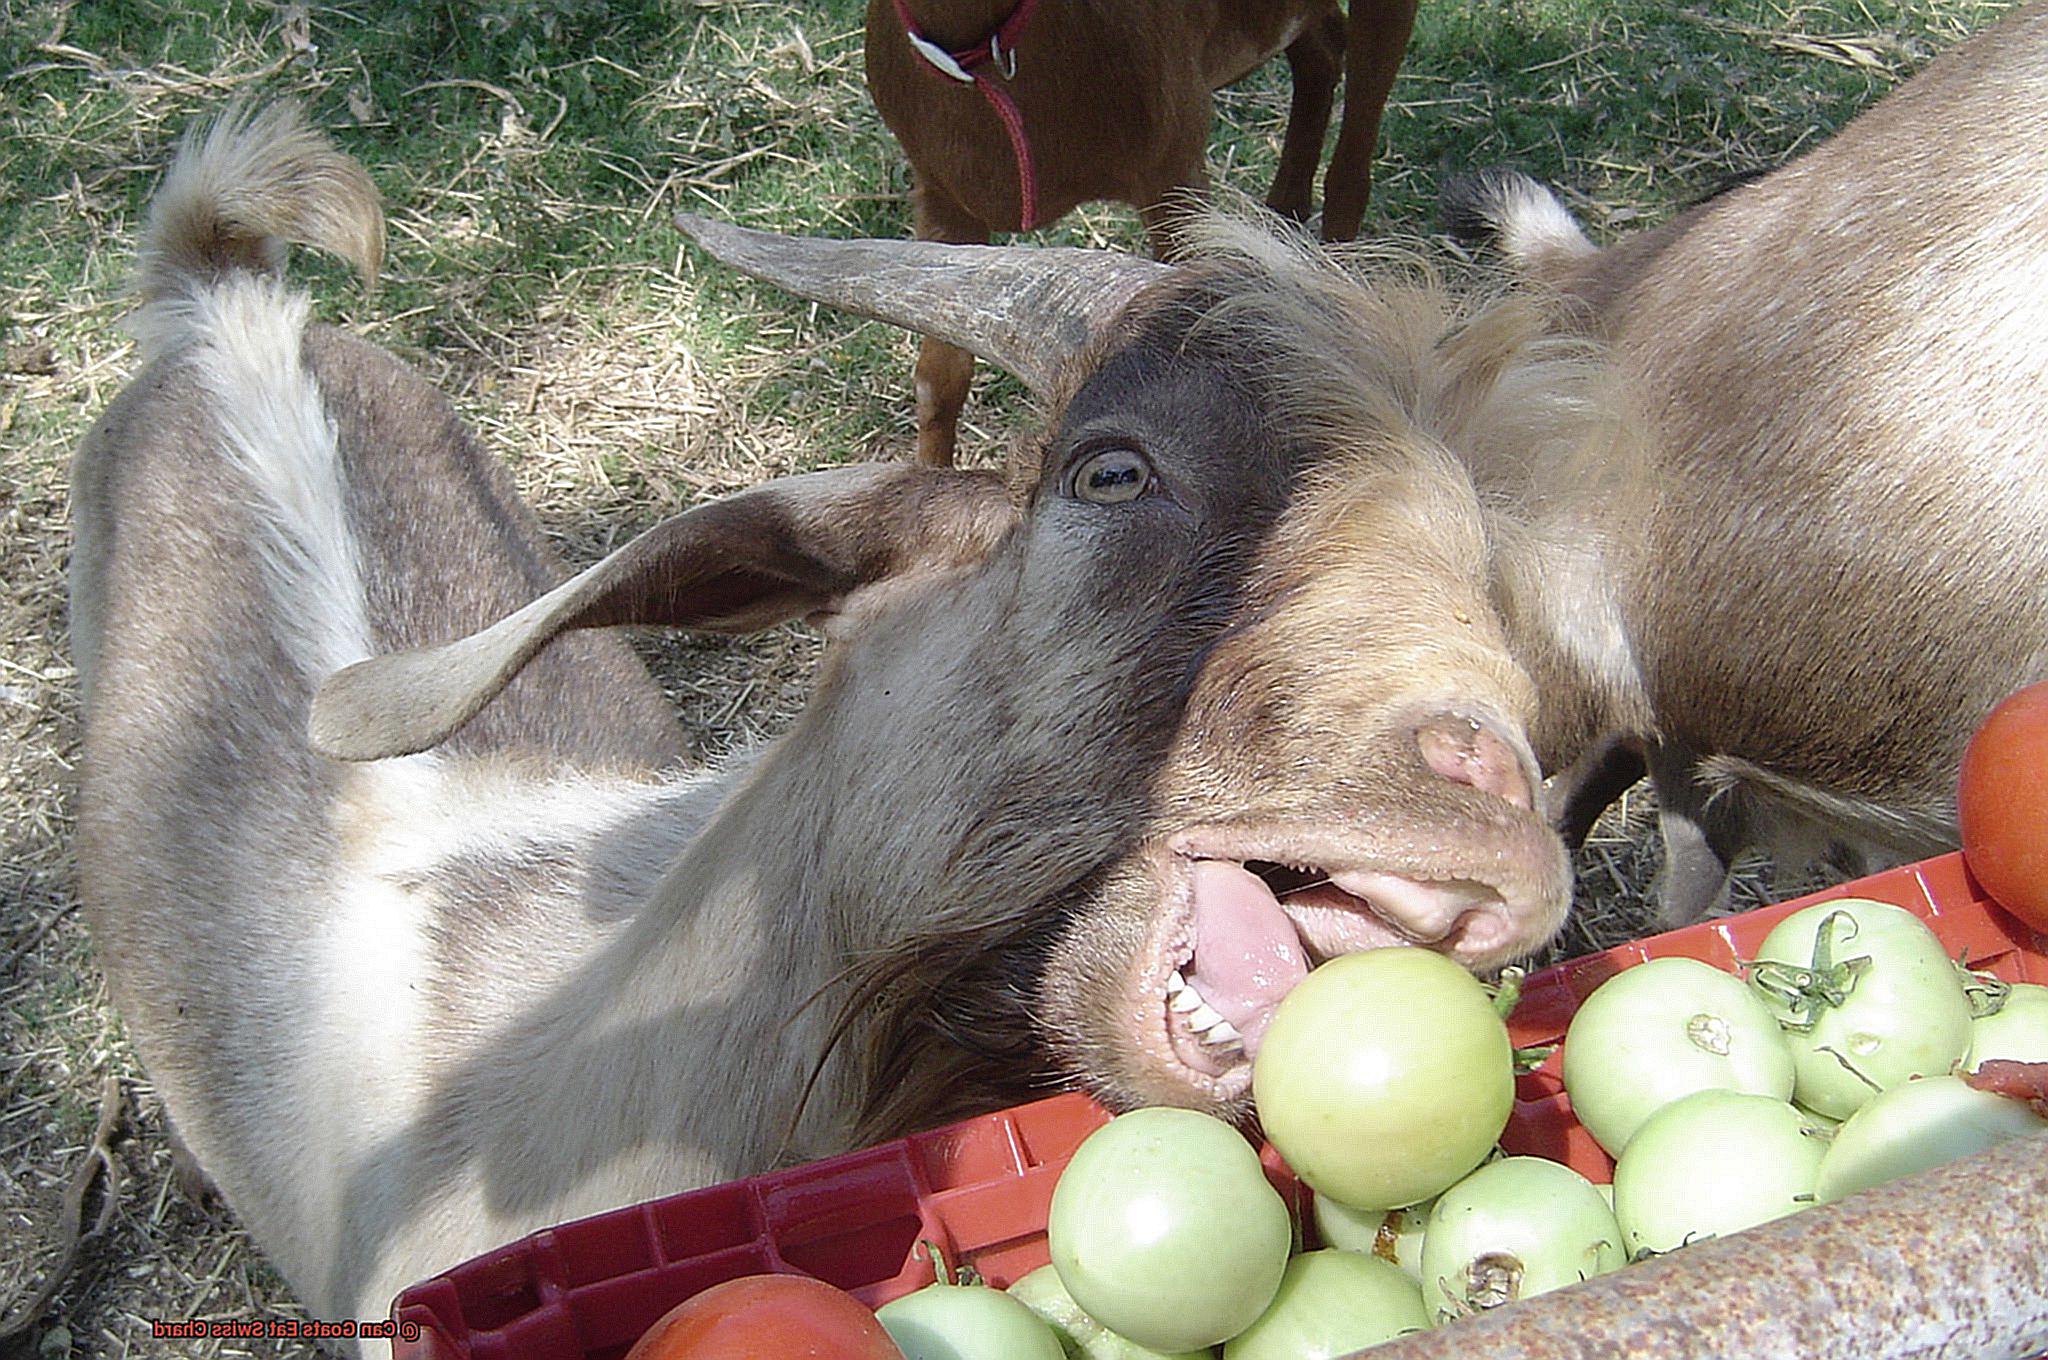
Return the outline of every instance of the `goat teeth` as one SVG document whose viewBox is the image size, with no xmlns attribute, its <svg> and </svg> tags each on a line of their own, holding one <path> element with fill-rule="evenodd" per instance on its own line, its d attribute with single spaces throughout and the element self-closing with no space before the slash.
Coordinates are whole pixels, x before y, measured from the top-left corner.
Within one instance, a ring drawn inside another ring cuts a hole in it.
<svg viewBox="0 0 2048 1360">
<path fill-rule="evenodd" d="M 1204 1044 L 1215 1046 L 1228 1044 L 1235 1045 L 1241 1043 L 1242 1035 L 1227 1019 L 1221 1019 L 1207 1030 L 1202 1039 Z"/>
<path fill-rule="evenodd" d="M 1205 1005 L 1198 992 L 1191 986 L 1184 986 L 1180 991 L 1171 995 L 1168 1003 L 1171 1009 L 1176 1012 L 1185 1014 Z"/>
<path fill-rule="evenodd" d="M 1221 1014 L 1206 1003 L 1202 1003 L 1195 1009 L 1187 1013 L 1187 1021 L 1190 1028 L 1198 1034 L 1211 1030 L 1215 1026 L 1226 1022 Z"/>
<path fill-rule="evenodd" d="M 1177 969 L 1172 971 L 1166 984 L 1165 991 L 1168 996 L 1172 996 L 1185 988 L 1187 984 L 1181 972 Z"/>
</svg>

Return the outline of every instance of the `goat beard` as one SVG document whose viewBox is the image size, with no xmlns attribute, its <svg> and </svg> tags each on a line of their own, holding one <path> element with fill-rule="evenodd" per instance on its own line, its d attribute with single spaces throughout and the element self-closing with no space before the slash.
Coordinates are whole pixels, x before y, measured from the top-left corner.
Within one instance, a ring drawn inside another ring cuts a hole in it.
<svg viewBox="0 0 2048 1360">
<path fill-rule="evenodd" d="M 1067 1083 L 1036 1032 L 1037 990 L 1061 922 L 1059 912 L 1039 909 L 1016 921 L 992 924 L 970 932 L 910 939 L 858 964 L 847 976 L 850 990 L 829 1034 L 819 1068 L 842 1043 L 853 1041 L 859 1081 L 853 1133 L 856 1146 L 885 1141 L 1042 1096 Z"/>
</svg>

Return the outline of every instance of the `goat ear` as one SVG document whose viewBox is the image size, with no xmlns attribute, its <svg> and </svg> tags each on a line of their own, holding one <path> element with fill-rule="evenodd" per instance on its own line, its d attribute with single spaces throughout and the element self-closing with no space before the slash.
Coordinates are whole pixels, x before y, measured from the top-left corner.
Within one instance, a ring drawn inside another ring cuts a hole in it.
<svg viewBox="0 0 2048 1360">
<path fill-rule="evenodd" d="M 441 646 L 371 658 L 336 672 L 315 693 L 308 735 L 314 748 L 337 759 L 368 760 L 419 752 L 443 740 L 481 710 L 547 642 L 564 630 L 634 623 L 744 633 L 795 617 L 831 612 L 861 587 L 913 573 L 966 565 L 985 555 L 1016 515 L 993 473 L 868 463 L 788 478 L 686 512 L 662 523 L 592 567 L 482 631 Z"/>
</svg>

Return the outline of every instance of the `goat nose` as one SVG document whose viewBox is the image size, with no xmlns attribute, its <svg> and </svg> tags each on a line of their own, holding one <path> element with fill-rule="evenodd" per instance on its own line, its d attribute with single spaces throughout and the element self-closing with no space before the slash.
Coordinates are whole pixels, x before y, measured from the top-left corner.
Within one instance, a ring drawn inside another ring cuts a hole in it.
<svg viewBox="0 0 2048 1360">
<path fill-rule="evenodd" d="M 1416 741 L 1428 766 L 1440 776 L 1491 793 L 1522 809 L 1533 809 L 1532 784 L 1516 748 L 1481 720 L 1450 712 L 1426 720 L 1417 726 Z"/>
</svg>

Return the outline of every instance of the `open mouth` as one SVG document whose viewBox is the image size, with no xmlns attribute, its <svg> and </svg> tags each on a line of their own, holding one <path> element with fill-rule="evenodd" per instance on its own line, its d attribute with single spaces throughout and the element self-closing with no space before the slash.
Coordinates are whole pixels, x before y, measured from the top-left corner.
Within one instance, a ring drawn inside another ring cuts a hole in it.
<svg viewBox="0 0 2048 1360">
<path fill-rule="evenodd" d="M 1378 947 L 1412 945 L 1436 949 L 1469 965 L 1496 957 L 1511 941 L 1515 928 L 1503 897 L 1493 886 L 1470 879 L 1429 879 L 1379 868 L 1326 868 L 1311 862 L 1262 858 L 1225 858 L 1213 848 L 1189 842 L 1167 857 L 1178 882 L 1168 888 L 1166 912 L 1145 977 L 1145 1010 L 1162 1017 L 1166 1047 L 1198 1086 L 1225 1100 L 1241 1093 L 1250 1080 L 1250 1065 L 1280 1000 L 1319 963 L 1341 954 Z"/>
</svg>

